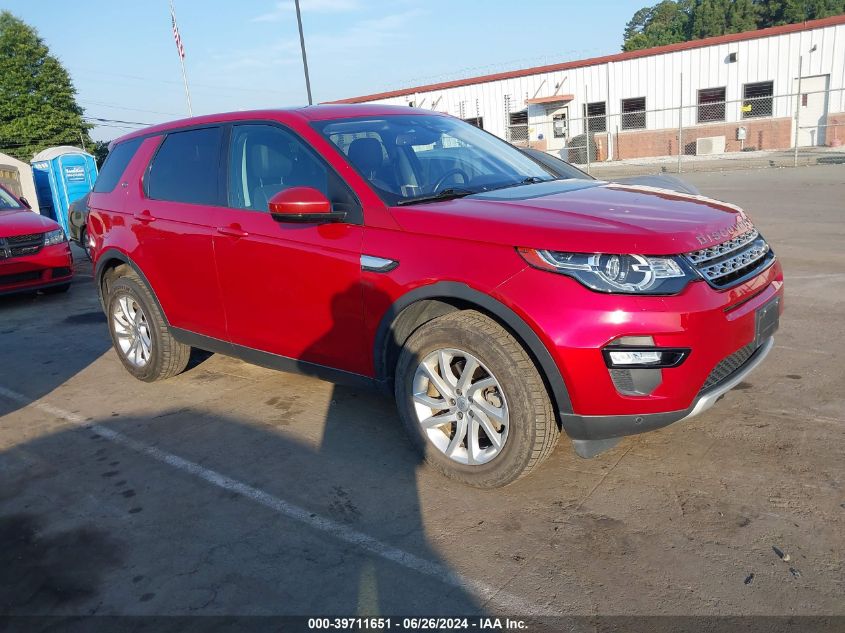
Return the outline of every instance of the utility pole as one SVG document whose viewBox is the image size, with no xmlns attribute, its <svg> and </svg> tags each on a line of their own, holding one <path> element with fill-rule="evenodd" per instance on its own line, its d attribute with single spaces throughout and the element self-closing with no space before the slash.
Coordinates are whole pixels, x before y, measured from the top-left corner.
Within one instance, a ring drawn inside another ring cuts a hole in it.
<svg viewBox="0 0 845 633">
<path fill-rule="evenodd" d="M 308 100 L 308 104 L 312 106 L 312 98 L 310 82 L 307 59 L 301 15 L 299 0 L 294 0 L 295 4 L 300 40 L 306 87 Z"/>
</svg>

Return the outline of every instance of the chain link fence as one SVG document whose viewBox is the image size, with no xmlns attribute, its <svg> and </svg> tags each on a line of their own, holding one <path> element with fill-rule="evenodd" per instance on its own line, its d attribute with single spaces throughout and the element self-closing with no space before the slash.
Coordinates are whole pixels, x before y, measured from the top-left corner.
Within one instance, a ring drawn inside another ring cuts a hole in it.
<svg viewBox="0 0 845 633">
<path fill-rule="evenodd" d="M 773 95 L 770 83 L 746 85 L 742 99 L 725 100 L 724 88 L 698 91 L 696 103 L 663 109 L 645 109 L 645 99 L 624 100 L 619 114 L 605 114 L 605 103 L 587 103 L 578 116 L 573 116 L 573 106 L 535 113 L 529 111 L 527 125 L 510 125 L 507 139 L 517 145 L 546 151 L 598 176 L 616 176 L 653 171 L 674 172 L 770 166 L 792 166 L 822 163 L 845 163 L 845 95 L 843 90 L 802 90 L 789 94 Z"/>
</svg>

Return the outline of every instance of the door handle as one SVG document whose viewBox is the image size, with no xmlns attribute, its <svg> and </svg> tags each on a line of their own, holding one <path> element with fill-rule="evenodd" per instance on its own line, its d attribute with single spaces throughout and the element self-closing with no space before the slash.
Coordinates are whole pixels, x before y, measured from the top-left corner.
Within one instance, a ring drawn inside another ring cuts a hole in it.
<svg viewBox="0 0 845 633">
<path fill-rule="evenodd" d="M 245 231 L 238 225 L 231 225 L 226 227 L 217 227 L 217 232 L 221 234 L 229 236 L 238 238 L 245 237 L 249 235 L 249 233 Z"/>
<path fill-rule="evenodd" d="M 139 221 L 145 223 L 149 223 L 155 221 L 155 217 L 151 215 L 149 210 L 144 210 L 139 212 L 135 212 L 133 215 L 134 218 Z"/>
</svg>

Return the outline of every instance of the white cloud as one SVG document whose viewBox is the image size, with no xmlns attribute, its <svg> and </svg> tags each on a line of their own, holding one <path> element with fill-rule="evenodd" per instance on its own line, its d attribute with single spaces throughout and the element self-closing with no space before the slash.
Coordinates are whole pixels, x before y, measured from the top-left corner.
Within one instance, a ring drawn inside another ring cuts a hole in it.
<svg viewBox="0 0 845 633">
<path fill-rule="evenodd" d="M 354 11 L 360 8 L 358 0 L 301 0 L 300 7 L 303 13 L 337 13 Z M 295 10 L 294 0 L 284 0 L 276 3 L 274 9 L 267 13 L 257 16 L 250 21 L 254 22 L 274 22 L 283 20 Z"/>
<path fill-rule="evenodd" d="M 389 43 L 406 38 L 408 34 L 405 28 L 413 19 L 426 13 L 419 9 L 412 9 L 405 12 L 387 15 L 377 18 L 362 20 L 354 24 L 344 31 L 336 33 L 319 33 L 310 37 L 306 36 L 306 44 L 309 49 L 319 49 L 322 54 L 341 54 L 350 49 L 369 49 L 381 47 Z"/>
<path fill-rule="evenodd" d="M 426 13 L 419 9 L 412 9 L 407 11 L 359 21 L 338 32 L 306 33 L 306 44 L 310 60 L 338 57 L 350 61 L 347 54 L 350 50 L 377 49 L 404 39 L 408 36 L 406 27 L 412 20 Z M 214 63 L 219 70 L 231 72 L 232 71 L 276 67 L 301 63 L 299 39 L 284 39 L 265 46 L 213 54 Z M 338 2 L 342 0 L 311 0 L 315 2 Z"/>
</svg>

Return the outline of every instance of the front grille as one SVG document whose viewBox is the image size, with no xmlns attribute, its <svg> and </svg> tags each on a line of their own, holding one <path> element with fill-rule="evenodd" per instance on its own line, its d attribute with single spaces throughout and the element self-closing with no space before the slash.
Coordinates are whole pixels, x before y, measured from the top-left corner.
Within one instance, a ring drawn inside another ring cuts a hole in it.
<svg viewBox="0 0 845 633">
<path fill-rule="evenodd" d="M 687 253 L 686 258 L 696 271 L 713 287 L 723 289 L 756 275 L 768 266 L 775 257 L 765 239 L 753 228 L 743 234 L 712 247 Z"/>
<path fill-rule="evenodd" d="M 39 252 L 43 246 L 44 242 L 44 233 L 38 233 L 36 234 L 31 234 L 12 236 L 0 238 L 0 259 L 6 259 L 31 255 Z"/>
<path fill-rule="evenodd" d="M 30 271 L 21 273 L 5 275 L 0 275 L 0 285 L 21 283 L 29 281 L 35 281 L 41 278 L 41 271 Z"/>
<path fill-rule="evenodd" d="M 38 233 L 34 234 L 29 234 L 5 237 L 6 244 L 12 245 L 35 242 L 43 242 L 43 233 Z"/>
<path fill-rule="evenodd" d="M 636 393 L 633 377 L 629 369 L 621 369 L 617 368 L 609 370 L 612 381 L 616 389 L 621 392 L 627 394 Z"/>
<path fill-rule="evenodd" d="M 702 392 L 720 384 L 726 380 L 744 365 L 754 353 L 756 349 L 754 343 L 752 342 L 724 359 L 712 370 L 702 388 Z"/>
</svg>

